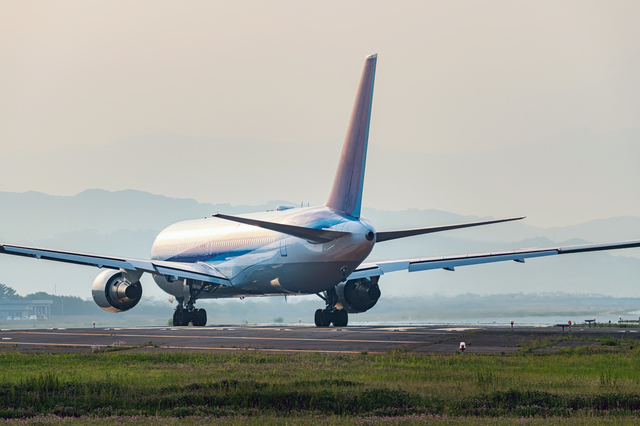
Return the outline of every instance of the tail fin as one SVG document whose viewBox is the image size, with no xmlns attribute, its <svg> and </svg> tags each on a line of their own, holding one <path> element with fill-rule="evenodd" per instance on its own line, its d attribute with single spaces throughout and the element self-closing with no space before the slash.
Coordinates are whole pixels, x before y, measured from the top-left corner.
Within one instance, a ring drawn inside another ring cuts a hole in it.
<svg viewBox="0 0 640 426">
<path fill-rule="evenodd" d="M 325 206 L 339 211 L 351 216 L 358 218 L 361 212 L 361 203 L 365 169 L 369 130 L 377 54 L 367 56 L 365 63 L 350 120 L 332 189 Z"/>
</svg>

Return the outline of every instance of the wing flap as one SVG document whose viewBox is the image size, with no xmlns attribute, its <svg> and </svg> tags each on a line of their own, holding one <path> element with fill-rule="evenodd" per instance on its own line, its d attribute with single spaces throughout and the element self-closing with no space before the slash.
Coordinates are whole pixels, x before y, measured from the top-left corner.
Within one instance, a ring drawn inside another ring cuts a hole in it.
<svg viewBox="0 0 640 426">
<path fill-rule="evenodd" d="M 432 259 L 423 259 L 414 261 L 409 264 L 408 271 L 411 272 L 436 269 L 445 269 L 464 266 L 489 263 L 512 260 L 522 260 L 525 258 L 540 257 L 558 254 L 558 250 L 542 250 L 538 251 L 519 251 L 500 253 L 494 253 L 471 255 L 462 257 L 452 258 L 444 257 Z"/>
<path fill-rule="evenodd" d="M 158 273 L 165 275 L 178 276 L 178 279 L 183 279 L 185 278 L 205 281 L 216 284 L 227 286 L 231 286 L 229 279 L 212 266 L 204 263 L 185 263 L 161 261 L 153 261 L 153 264 Z"/>
<path fill-rule="evenodd" d="M 176 279 L 192 279 L 225 286 L 231 286 L 229 279 L 214 268 L 208 265 L 200 263 L 182 263 L 107 256 L 58 250 L 37 248 L 34 247 L 0 244 L 0 254 L 5 254 L 29 257 L 66 263 L 104 268 L 132 270 L 154 274 L 168 275 Z"/>
<path fill-rule="evenodd" d="M 135 269 L 132 265 L 123 258 L 109 257 L 98 255 L 71 252 L 23 246 L 9 245 L 3 244 L 1 247 L 6 254 L 18 255 L 40 259 L 92 266 L 100 268 L 105 267 L 115 269 Z"/>
<path fill-rule="evenodd" d="M 621 242 L 611 243 L 605 244 L 583 245 L 564 247 L 558 248 L 559 254 L 564 254 L 579 253 L 605 250 L 616 249 L 635 248 L 639 246 L 637 241 L 625 241 Z"/>
<path fill-rule="evenodd" d="M 454 270 L 455 267 L 490 263 L 510 260 L 523 264 L 525 258 L 532 258 L 563 254 L 568 254 L 640 247 L 640 240 L 598 244 L 516 250 L 510 251 L 431 257 L 403 259 L 363 263 L 347 279 L 353 279 L 377 276 L 392 272 L 404 270 L 411 272 L 439 269 Z"/>
</svg>

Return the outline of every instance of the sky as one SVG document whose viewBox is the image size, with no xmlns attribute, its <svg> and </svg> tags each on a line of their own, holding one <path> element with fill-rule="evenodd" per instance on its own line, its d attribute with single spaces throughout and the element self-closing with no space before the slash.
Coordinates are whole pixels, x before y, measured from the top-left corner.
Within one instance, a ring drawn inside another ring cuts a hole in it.
<svg viewBox="0 0 640 426">
<path fill-rule="evenodd" d="M 0 2 L 0 168 L 4 171 L 0 191 L 22 192 L 31 190 L 70 196 L 88 188 L 133 189 L 215 203 L 260 204 L 276 198 L 322 205 L 329 191 L 365 55 L 379 53 L 363 205 L 380 209 L 433 208 L 462 214 L 494 217 L 528 215 L 528 223 L 538 226 L 563 226 L 611 216 L 640 216 L 639 173 L 634 161 L 640 153 L 640 3 L 627 1 L 460 1 L 456 2 L 298 1 L 7 1 Z"/>
</svg>

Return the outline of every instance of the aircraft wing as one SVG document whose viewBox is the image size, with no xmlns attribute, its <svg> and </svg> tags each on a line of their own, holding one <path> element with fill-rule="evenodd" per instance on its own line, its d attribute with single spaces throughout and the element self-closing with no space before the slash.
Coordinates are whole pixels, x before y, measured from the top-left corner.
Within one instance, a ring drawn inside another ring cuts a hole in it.
<svg viewBox="0 0 640 426">
<path fill-rule="evenodd" d="M 101 268 L 135 270 L 155 274 L 160 274 L 168 276 L 175 280 L 184 279 L 192 279 L 225 286 L 231 286 L 229 279 L 209 265 L 201 263 L 186 263 L 162 261 L 147 260 L 82 253 L 66 251 L 5 244 L 0 244 L 0 254 L 14 255 L 81 265 L 92 266 Z"/>
<path fill-rule="evenodd" d="M 413 272 L 436 269 L 442 269 L 453 271 L 455 267 L 513 260 L 524 264 L 524 259 L 556 255 L 597 251 L 640 247 L 640 240 L 609 243 L 546 248 L 539 248 L 472 254 L 455 255 L 389 260 L 362 263 L 347 279 L 353 279 L 364 278 L 382 275 L 386 273 L 405 270 Z"/>
</svg>

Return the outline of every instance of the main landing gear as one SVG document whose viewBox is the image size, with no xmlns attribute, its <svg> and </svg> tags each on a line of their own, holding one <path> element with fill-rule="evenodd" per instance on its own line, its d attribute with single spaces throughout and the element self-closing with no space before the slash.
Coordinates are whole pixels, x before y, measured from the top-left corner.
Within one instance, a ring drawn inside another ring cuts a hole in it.
<svg viewBox="0 0 640 426">
<path fill-rule="evenodd" d="M 198 288 L 192 280 L 185 280 L 184 295 L 176 298 L 179 303 L 174 312 L 173 319 L 173 326 L 188 326 L 190 322 L 194 326 L 205 326 L 207 322 L 207 315 L 205 309 L 196 309 L 194 306 L 195 301 L 204 288 L 201 284 Z"/>
<path fill-rule="evenodd" d="M 194 326 L 205 326 L 207 322 L 207 315 L 205 309 L 197 309 L 193 308 L 189 311 L 185 306 L 183 309 L 182 305 L 178 305 L 178 306 L 174 312 L 173 319 L 173 326 L 188 326 L 190 322 Z"/>
<path fill-rule="evenodd" d="M 335 288 L 333 288 L 325 292 L 323 297 L 320 293 L 316 294 L 325 301 L 327 306 L 325 309 L 319 309 L 315 311 L 315 325 L 319 327 L 327 327 L 332 324 L 337 327 L 345 327 L 348 323 L 348 315 L 347 310 L 335 308 L 339 300 Z"/>
</svg>

